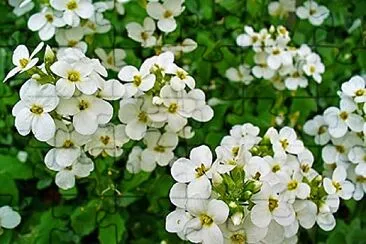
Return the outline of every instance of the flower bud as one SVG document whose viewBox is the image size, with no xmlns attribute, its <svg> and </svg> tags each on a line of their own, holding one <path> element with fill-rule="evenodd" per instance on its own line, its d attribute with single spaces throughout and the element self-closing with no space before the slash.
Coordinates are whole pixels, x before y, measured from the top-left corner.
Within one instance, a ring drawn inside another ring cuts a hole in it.
<svg viewBox="0 0 366 244">
<path fill-rule="evenodd" d="M 237 212 L 231 216 L 231 219 L 233 223 L 235 226 L 240 225 L 243 219 L 243 213 L 241 212 Z"/>
<path fill-rule="evenodd" d="M 250 197 L 254 194 L 250 191 L 245 191 L 243 194 L 242 198 L 246 201 L 250 199 Z"/>
<path fill-rule="evenodd" d="M 213 175 L 212 180 L 213 185 L 216 187 L 219 185 L 223 183 L 223 179 L 219 173 L 215 172 Z"/>
<path fill-rule="evenodd" d="M 247 191 L 251 191 L 254 194 L 260 191 L 262 184 L 262 182 L 255 180 L 250 180 L 247 184 L 245 188 Z"/>
<path fill-rule="evenodd" d="M 52 50 L 48 44 L 46 47 L 46 49 L 44 59 L 45 59 L 45 63 L 51 64 L 54 63 L 55 59 L 55 54 Z"/>
</svg>

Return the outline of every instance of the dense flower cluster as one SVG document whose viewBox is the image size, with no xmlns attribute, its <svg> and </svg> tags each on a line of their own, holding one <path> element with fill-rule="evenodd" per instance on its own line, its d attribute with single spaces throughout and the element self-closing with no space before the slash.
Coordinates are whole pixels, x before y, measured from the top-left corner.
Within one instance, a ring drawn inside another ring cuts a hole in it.
<svg viewBox="0 0 366 244">
<path fill-rule="evenodd" d="M 322 79 L 321 75 L 324 73 L 324 66 L 319 55 L 311 51 L 310 47 L 304 43 L 299 49 L 288 45 L 291 40 L 288 32 L 285 27 L 279 26 L 276 28 L 272 26 L 268 29 L 263 29 L 256 33 L 251 26 L 244 26 L 245 33 L 238 36 L 236 40 L 237 45 L 245 48 L 250 47 L 255 53 L 254 58 L 255 66 L 251 67 L 244 65 L 239 66 L 239 68 L 230 68 L 226 71 L 226 75 L 230 80 L 243 82 L 248 85 L 254 78 L 249 74 L 251 73 L 257 78 L 262 78 L 271 81 L 277 89 L 282 90 L 286 88 L 290 90 L 307 87 L 310 79 L 314 79 L 317 83 L 321 83 Z"/>
<path fill-rule="evenodd" d="M 169 52 L 146 59 L 139 69 L 133 66 L 124 66 L 117 75 L 120 80 L 112 79 L 107 80 L 107 71 L 98 59 L 91 59 L 85 56 L 79 49 L 73 48 L 66 49 L 55 56 L 52 50 L 47 46 L 44 62 L 37 67 L 39 59 L 34 56 L 44 47 L 42 42 L 31 55 L 24 45 L 18 46 L 13 55 L 13 63 L 16 67 L 10 71 L 6 78 L 10 78 L 18 72 L 26 72 L 30 77 L 22 86 L 20 90 L 20 100 L 14 107 L 12 112 L 15 117 L 15 125 L 19 133 L 24 136 L 32 132 L 37 140 L 48 143 L 53 148 L 45 155 L 45 163 L 48 168 L 57 172 L 55 181 L 58 186 L 64 189 L 72 188 L 75 184 L 75 178 L 87 177 L 94 170 L 94 164 L 87 154 L 95 157 L 99 155 L 117 157 L 123 153 L 122 146 L 130 140 L 144 140 L 147 147 L 141 154 L 142 160 L 138 167 L 147 171 L 152 171 L 157 164 L 164 166 L 174 157 L 173 151 L 178 142 L 178 135 L 185 137 L 191 136 L 190 127 L 186 127 L 189 117 L 199 121 L 209 121 L 213 115 L 213 110 L 205 103 L 205 94 L 200 90 L 195 88 L 195 81 L 188 73 L 174 63 L 174 55 Z M 121 100 L 118 115 L 121 124 L 115 124 L 111 123 L 114 111 L 111 101 Z M 139 171 L 134 167 L 133 172 Z"/>
<path fill-rule="evenodd" d="M 182 14 L 185 9 L 183 5 L 184 0 L 163 0 L 161 4 L 159 1 L 149 1 L 147 4 L 146 9 L 149 16 L 145 18 L 142 24 L 135 22 L 131 22 L 126 25 L 128 36 L 135 41 L 140 43 L 142 47 L 148 48 L 149 47 L 153 47 L 158 48 L 164 51 L 170 51 L 178 55 L 185 53 L 191 52 L 197 48 L 197 43 L 193 40 L 189 38 L 184 39 L 182 43 L 174 44 L 163 44 L 163 36 L 177 29 L 177 24 L 175 18 Z M 159 35 L 157 29 L 164 33 Z"/>
<path fill-rule="evenodd" d="M 365 144 L 366 124 L 365 116 L 366 114 L 366 94 L 365 79 L 360 76 L 354 76 L 348 81 L 342 84 L 341 91 L 338 93 L 341 99 L 339 107 L 330 107 L 326 109 L 322 115 L 316 115 L 313 119 L 306 122 L 304 126 L 304 131 L 308 134 L 314 137 L 316 144 L 324 146 L 322 150 L 322 158 L 330 175 L 333 170 L 333 178 L 340 172 L 342 172 L 342 179 L 346 184 L 343 191 L 343 198 L 348 199 L 352 197 L 356 200 L 362 199 L 366 191 L 366 151 Z M 328 183 L 330 187 L 326 188 L 326 192 L 335 192 L 336 186 Z"/>
<path fill-rule="evenodd" d="M 269 4 L 268 7 L 269 14 L 272 16 L 277 16 L 281 18 L 288 17 L 289 14 L 296 12 L 296 15 L 301 19 L 308 19 L 311 24 L 315 26 L 320 26 L 329 15 L 329 10 L 324 6 L 318 5 L 314 0 L 306 1 L 301 5 L 296 8 L 296 0 L 280 0 L 278 1 L 274 1 Z"/>
<path fill-rule="evenodd" d="M 345 171 L 341 169 L 336 170 L 331 179 L 319 175 L 312 167 L 314 159 L 312 153 L 304 147 L 303 142 L 298 139 L 294 129 L 286 126 L 279 131 L 271 127 L 263 137 L 259 137 L 260 129 L 248 123 L 243 125 L 236 125 L 230 130 L 230 135 L 223 138 L 220 145 L 215 150 L 217 159 L 214 159 L 210 149 L 204 145 L 192 149 L 189 158 L 180 158 L 172 164 L 171 173 L 176 182 L 170 190 L 170 200 L 177 208 L 166 217 L 166 229 L 170 232 L 177 233 L 180 238 L 196 243 L 200 242 L 205 243 L 296 243 L 298 230 L 301 227 L 309 229 L 316 223 L 323 229 L 328 231 L 334 228 L 335 224 L 334 212 L 339 208 L 339 197 L 349 199 L 349 183 L 345 178 Z"/>
</svg>

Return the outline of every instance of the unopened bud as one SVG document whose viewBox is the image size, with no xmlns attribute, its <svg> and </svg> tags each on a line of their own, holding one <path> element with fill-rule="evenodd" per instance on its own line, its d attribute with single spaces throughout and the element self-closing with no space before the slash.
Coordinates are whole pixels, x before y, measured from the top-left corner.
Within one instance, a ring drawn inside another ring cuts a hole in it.
<svg viewBox="0 0 366 244">
<path fill-rule="evenodd" d="M 231 216 L 231 219 L 233 223 L 235 226 L 240 225 L 243 219 L 243 213 L 241 212 L 237 212 Z"/>
<path fill-rule="evenodd" d="M 223 180 L 223 179 L 219 173 L 215 172 L 213 175 L 212 180 L 212 182 L 215 187 L 221 184 L 222 184 Z"/>
<path fill-rule="evenodd" d="M 249 200 L 253 194 L 251 191 L 245 191 L 243 194 L 242 198 L 245 200 Z"/>
<path fill-rule="evenodd" d="M 235 202 L 231 201 L 229 204 L 229 207 L 232 208 L 237 208 L 237 204 Z"/>
<path fill-rule="evenodd" d="M 246 190 L 250 191 L 254 194 L 260 191 L 262 184 L 262 182 L 255 180 L 253 180 L 249 182 L 246 187 Z"/>
<path fill-rule="evenodd" d="M 46 46 L 45 57 L 45 63 L 51 64 L 54 63 L 55 59 L 55 54 L 52 49 L 51 49 L 49 45 Z"/>
<path fill-rule="evenodd" d="M 164 102 L 163 101 L 160 97 L 156 96 L 154 96 L 152 102 L 154 105 L 160 105 Z"/>
</svg>

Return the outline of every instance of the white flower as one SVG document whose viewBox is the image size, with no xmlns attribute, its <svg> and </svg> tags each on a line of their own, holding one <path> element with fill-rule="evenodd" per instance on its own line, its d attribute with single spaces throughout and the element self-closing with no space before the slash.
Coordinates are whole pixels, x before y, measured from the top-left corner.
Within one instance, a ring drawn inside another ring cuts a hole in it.
<svg viewBox="0 0 366 244">
<path fill-rule="evenodd" d="M 68 98 L 72 97 L 75 92 L 75 88 L 77 88 L 86 95 L 90 95 L 96 92 L 98 88 L 98 86 L 94 80 L 89 77 L 93 70 L 93 66 L 89 63 L 81 62 L 70 64 L 64 61 L 58 61 L 50 66 L 51 71 L 61 78 L 57 80 L 56 85 L 56 91 L 61 97 Z"/>
<path fill-rule="evenodd" d="M 350 181 L 346 180 L 347 174 L 346 170 L 341 166 L 338 166 L 334 171 L 332 177 L 332 179 L 326 178 L 323 179 L 323 183 L 325 191 L 329 194 L 336 194 L 343 199 L 348 200 L 352 197 L 354 189 L 355 189 L 353 184 Z"/>
<path fill-rule="evenodd" d="M 127 124 L 126 129 L 126 133 L 128 137 L 134 140 L 138 140 L 142 139 L 145 135 L 147 130 L 148 125 L 152 125 L 153 122 L 150 117 L 150 114 L 158 112 L 158 108 L 152 104 L 148 97 L 147 99 L 128 99 L 127 101 L 121 100 L 120 108 L 118 116 L 121 122 Z"/>
<path fill-rule="evenodd" d="M 174 179 L 180 183 L 189 183 L 187 189 L 189 198 L 190 197 L 198 193 L 200 197 L 206 198 L 210 196 L 211 192 L 211 184 L 209 179 L 212 177 L 211 164 L 212 166 L 212 154 L 210 150 L 207 146 L 204 145 L 199 147 L 193 148 L 190 153 L 190 159 L 181 158 L 174 162 L 171 169 L 171 173 Z"/>
<path fill-rule="evenodd" d="M 194 217 L 183 209 L 177 208 L 176 210 L 172 212 L 167 215 L 166 220 L 165 228 L 168 232 L 173 233 L 180 233 L 184 231 L 184 228 L 187 223 Z"/>
<path fill-rule="evenodd" d="M 213 199 L 209 201 L 205 200 L 191 200 L 195 202 L 189 206 L 188 211 L 195 217 L 185 225 L 185 230 L 186 238 L 191 241 L 195 243 L 212 244 L 218 244 L 223 243 L 223 235 L 218 225 L 225 223 L 228 217 L 229 213 L 229 209 L 227 205 L 223 201 Z"/>
<path fill-rule="evenodd" d="M 140 68 L 141 71 L 148 72 L 161 72 L 164 77 L 167 70 L 171 69 L 171 66 L 175 65 L 174 62 L 174 55 L 172 52 L 166 51 L 168 52 L 161 53 L 160 55 L 149 58 L 144 61 Z"/>
<path fill-rule="evenodd" d="M 131 151 L 128 157 L 127 163 L 126 164 L 126 168 L 130 173 L 134 173 L 135 174 L 140 172 L 141 170 L 141 164 L 142 160 L 141 158 L 141 154 L 143 150 L 142 148 L 138 146 L 134 146 Z"/>
<path fill-rule="evenodd" d="M 28 153 L 25 151 L 18 151 L 17 155 L 17 159 L 21 162 L 24 163 L 26 162 L 28 157 Z"/>
<path fill-rule="evenodd" d="M 72 120 L 76 131 L 83 135 L 90 135 L 94 134 L 97 129 L 99 124 L 105 124 L 109 122 L 112 117 L 113 113 L 113 107 L 107 102 L 103 100 L 93 96 L 80 95 L 80 96 L 69 98 L 71 99 L 61 99 L 60 103 L 56 110 L 60 114 L 73 116 Z"/>
<path fill-rule="evenodd" d="M 156 2 L 149 2 L 147 5 L 146 9 L 148 14 L 154 19 L 158 20 L 157 25 L 160 30 L 164 32 L 171 32 L 175 30 L 177 26 L 176 22 L 174 18 L 174 17 L 178 16 L 183 12 L 185 8 L 181 5 L 185 1 L 179 0 L 164 0 L 163 4 Z"/>
<path fill-rule="evenodd" d="M 106 155 L 113 157 L 119 157 L 123 153 L 122 146 L 127 143 L 129 139 L 125 133 L 125 125 L 117 125 L 109 124 L 103 127 L 99 127 L 92 137 L 90 142 L 85 145 L 85 149 L 93 156 L 97 156 L 101 154 L 105 156 Z"/>
<path fill-rule="evenodd" d="M 32 0 L 8 0 L 8 2 L 13 8 L 14 6 L 13 13 L 17 16 L 21 16 L 33 9 L 35 5 Z"/>
<path fill-rule="evenodd" d="M 353 76 L 349 81 L 342 84 L 342 92 L 346 95 L 354 98 L 354 101 L 357 103 L 362 103 L 366 102 L 366 97 L 365 80 L 360 76 Z"/>
<path fill-rule="evenodd" d="M 125 65 L 124 59 L 126 58 L 126 52 L 122 49 L 113 49 L 107 54 L 105 50 L 101 48 L 96 48 L 95 51 L 96 54 L 102 62 L 105 68 L 110 69 L 117 72 L 121 69 L 121 67 Z"/>
<path fill-rule="evenodd" d="M 254 32 L 253 28 L 249 26 L 245 26 L 244 28 L 245 32 L 244 34 L 241 34 L 237 37 L 236 42 L 238 46 L 246 47 L 254 45 L 260 45 L 260 37 L 258 33 Z"/>
<path fill-rule="evenodd" d="M 360 146 L 352 147 L 348 154 L 348 157 L 351 162 L 358 165 L 354 169 L 356 174 L 366 177 L 366 150 L 364 147 Z"/>
<path fill-rule="evenodd" d="M 0 208 L 0 228 L 12 229 L 19 225 L 21 221 L 21 216 L 9 206 L 4 206 Z"/>
<path fill-rule="evenodd" d="M 296 198 L 303 199 L 305 199 L 310 196 L 310 190 L 311 190 L 308 184 L 302 182 L 303 176 L 299 172 L 295 172 L 292 176 L 286 175 L 284 179 L 283 180 L 282 184 L 284 184 L 284 191 L 281 192 L 281 195 L 285 201 L 294 202 Z"/>
<path fill-rule="evenodd" d="M 126 92 L 126 98 L 132 97 L 133 96 L 139 92 L 145 92 L 149 90 L 154 86 L 155 80 L 156 78 L 154 74 L 150 74 L 150 71 L 147 69 L 140 68 L 140 70 L 133 66 L 128 65 L 128 66 L 123 67 L 118 74 L 118 78 L 123 81 L 127 82 L 129 82 L 125 84 Z"/>
<path fill-rule="evenodd" d="M 254 78 L 250 74 L 250 67 L 247 65 L 241 65 L 237 68 L 231 68 L 227 69 L 225 74 L 228 79 L 235 82 L 239 82 L 243 83 L 247 85 L 251 83 L 251 82 Z"/>
<path fill-rule="evenodd" d="M 255 77 L 258 78 L 270 79 L 271 78 L 275 75 L 275 71 L 268 66 L 267 60 L 268 54 L 264 52 L 258 52 L 260 53 L 256 53 L 254 57 L 254 61 L 257 65 L 252 68 L 252 72 Z"/>
<path fill-rule="evenodd" d="M 290 52 L 279 46 L 273 41 L 270 39 L 266 42 L 267 47 L 265 49 L 268 55 L 267 60 L 268 65 L 271 69 L 276 70 L 282 65 L 286 66 L 292 64 L 292 56 Z"/>
<path fill-rule="evenodd" d="M 44 85 L 40 85 L 34 80 L 31 79 L 24 83 L 20 90 L 20 96 L 21 100 L 13 107 L 12 113 L 15 117 L 15 125 L 19 133 L 24 136 L 28 134 L 32 131 L 36 138 L 41 141 L 46 141 L 50 139 L 54 136 L 56 129 L 55 122 L 49 113 L 53 111 L 59 103 L 59 99 L 56 94 L 55 86 L 48 84 Z"/>
<path fill-rule="evenodd" d="M 330 231 L 331 230 L 335 227 L 336 223 L 335 219 L 332 213 L 336 212 L 339 206 L 339 197 L 336 195 L 326 195 L 320 202 L 320 206 L 318 206 L 318 212 L 316 221 L 320 228 L 321 228 L 326 231 Z"/>
<path fill-rule="evenodd" d="M 280 1 L 275 1 L 270 3 L 268 6 L 268 10 L 270 15 L 274 16 L 278 16 L 281 18 L 288 16 L 289 13 L 291 12 L 295 12 L 296 8 L 296 0 L 278 0 Z"/>
<path fill-rule="evenodd" d="M 143 26 L 137 23 L 133 22 L 127 24 L 126 27 L 128 34 L 129 37 L 134 40 L 141 43 L 142 47 L 151 47 L 155 45 L 156 45 L 156 37 L 153 35 L 155 31 L 155 24 L 154 20 L 148 17 L 147 16 L 144 20 Z"/>
<path fill-rule="evenodd" d="M 261 188 L 261 191 L 253 196 L 251 200 L 255 203 L 255 204 L 251 211 L 251 219 L 254 224 L 259 227 L 263 228 L 268 226 L 273 218 L 278 224 L 283 226 L 287 226 L 292 223 L 295 219 L 295 215 L 294 211 L 289 204 L 279 198 L 277 194 L 273 193 L 272 188 L 268 184 L 264 183 Z"/>
<path fill-rule="evenodd" d="M 79 49 L 84 53 L 86 53 L 87 49 L 87 44 L 83 41 L 82 40 L 84 36 L 84 35 L 83 31 L 81 27 L 73 27 L 75 28 L 65 29 L 59 29 L 57 30 L 55 38 L 60 47 L 61 47 L 58 52 L 63 52 L 65 48 L 70 47 Z"/>
<path fill-rule="evenodd" d="M 357 145 L 361 145 L 363 144 L 361 139 L 356 135 L 352 133 L 347 133 L 346 135 L 340 138 L 332 138 L 331 141 L 333 145 L 326 145 L 322 150 L 322 158 L 326 164 L 334 164 L 341 165 L 349 161 L 348 156 L 349 150 L 353 147 Z"/>
<path fill-rule="evenodd" d="M 28 23 L 28 28 L 33 31 L 38 31 L 39 36 L 41 40 L 46 41 L 50 39 L 55 35 L 56 29 L 57 28 L 62 27 L 66 24 L 65 23 L 62 18 L 57 17 L 51 8 L 47 7 L 43 8 L 41 12 L 33 15 L 29 18 Z"/>
<path fill-rule="evenodd" d="M 297 90 L 298 88 L 299 87 L 304 88 L 308 86 L 308 82 L 307 78 L 303 75 L 303 72 L 302 72 L 297 69 L 293 67 L 289 75 L 285 80 L 285 85 L 287 89 L 292 90 Z"/>
<path fill-rule="evenodd" d="M 327 108 L 324 112 L 324 118 L 325 122 L 329 125 L 328 130 L 330 135 L 336 138 L 340 138 L 346 134 L 349 128 L 355 132 L 359 132 L 363 131 L 364 119 L 360 115 L 353 113 L 355 111 L 355 107 L 351 106 L 346 106 L 342 102 L 339 110 L 337 107 L 331 107 Z"/>
<path fill-rule="evenodd" d="M 205 98 L 205 94 L 202 90 L 198 89 L 194 89 L 190 91 L 189 91 L 188 95 L 191 99 L 191 100 L 195 102 L 194 110 L 192 112 L 192 118 L 198 121 L 202 122 L 206 122 L 212 119 L 214 115 L 214 111 L 213 110 L 210 106 L 206 104 Z"/>
<path fill-rule="evenodd" d="M 313 78 L 317 83 L 321 83 L 322 79 L 321 74 L 324 73 L 325 69 L 324 64 L 322 63 L 320 58 L 318 54 L 314 53 L 312 53 L 306 57 L 306 63 L 303 67 L 303 71 L 304 71 L 306 75 L 313 77 Z"/>
<path fill-rule="evenodd" d="M 29 55 L 29 52 L 26 46 L 22 45 L 17 46 L 17 47 L 14 51 L 12 58 L 12 62 L 16 67 L 14 68 L 8 73 L 3 82 L 4 82 L 18 73 L 22 73 L 34 67 L 37 63 L 39 59 L 34 57 L 42 48 L 44 44 L 42 41 L 40 44 L 38 44 L 34 51 Z"/>
<path fill-rule="evenodd" d="M 57 164 L 53 161 L 46 161 L 46 158 L 45 160 L 46 166 L 50 169 L 54 171 L 59 171 L 56 175 L 55 181 L 56 185 L 65 190 L 72 188 L 75 184 L 75 179 L 76 177 L 81 178 L 89 176 L 90 172 L 94 171 L 94 165 L 93 161 L 89 158 L 83 153 L 82 152 L 81 156 L 67 167 L 61 166 Z"/>
<path fill-rule="evenodd" d="M 304 146 L 302 141 L 301 140 L 297 140 L 297 136 L 295 131 L 293 128 L 287 127 L 283 127 L 278 133 L 275 129 L 271 128 L 267 131 L 266 135 L 270 138 L 271 143 L 273 144 L 273 148 L 275 152 L 287 152 L 293 154 L 297 154 L 301 153 L 304 149 Z"/>
<path fill-rule="evenodd" d="M 306 229 L 309 229 L 313 227 L 316 221 L 317 213 L 317 207 L 315 203 L 309 200 L 296 200 L 293 206 L 296 213 L 296 218 L 301 226 Z"/>
<path fill-rule="evenodd" d="M 176 91 L 180 91 L 184 89 L 187 85 L 190 89 L 194 89 L 195 87 L 195 82 L 194 78 L 189 75 L 188 74 L 185 70 L 181 68 L 176 65 L 172 65 L 169 70 L 169 74 L 173 74 L 175 75 L 171 78 L 170 83 L 171 87 Z"/>
<path fill-rule="evenodd" d="M 68 167 L 80 156 L 82 151 L 81 147 L 89 140 L 89 137 L 81 135 L 74 130 L 70 130 L 61 128 L 58 128 L 53 139 L 47 141 L 47 143 L 54 147 L 48 151 L 45 157 L 45 161 L 53 161 L 57 164 L 64 167 Z"/>
<path fill-rule="evenodd" d="M 263 180 L 264 177 L 270 172 L 270 168 L 269 166 L 264 159 L 258 156 L 251 157 L 247 165 L 245 165 L 245 173 L 247 174 L 248 178 L 251 178 L 259 180 Z"/>
<path fill-rule="evenodd" d="M 98 89 L 97 95 L 105 100 L 109 100 L 111 101 L 118 100 L 122 98 L 125 92 L 125 88 L 124 85 L 122 85 L 120 81 L 115 79 L 112 79 L 105 81 L 102 79 L 100 80 L 103 80 L 102 84 L 98 84 L 102 87 L 99 91 Z"/>
<path fill-rule="evenodd" d="M 170 161 L 175 157 L 173 151 L 178 143 L 178 138 L 175 133 L 167 132 L 163 134 L 156 130 L 146 132 L 143 142 L 147 145 L 147 148 L 142 152 L 141 157 L 142 158 L 141 167 L 144 171 L 148 171 L 149 172 L 156 168 L 156 164 L 163 166 L 168 165 Z"/>
<path fill-rule="evenodd" d="M 317 115 L 313 118 L 314 119 L 308 121 L 305 123 L 303 128 L 305 133 L 309 135 L 314 136 L 315 143 L 319 145 L 324 145 L 328 143 L 330 139 L 330 136 L 328 132 L 328 126 L 324 120 L 323 116 Z"/>
<path fill-rule="evenodd" d="M 313 25 L 318 26 L 322 24 L 325 19 L 329 16 L 329 10 L 324 6 L 319 6 L 316 2 L 311 0 L 312 1 L 308 1 L 304 2 L 303 6 L 299 6 L 296 10 L 296 12 L 297 16 L 301 19 L 309 19 L 309 22 Z"/>
<path fill-rule="evenodd" d="M 90 1 L 86 0 L 51 0 L 50 3 L 53 8 L 60 11 L 63 11 L 63 18 L 66 24 L 75 27 L 75 26 L 79 26 L 80 22 L 80 18 L 84 19 L 88 19 L 89 18 L 93 15 L 94 11 L 94 7 L 92 3 Z"/>
</svg>

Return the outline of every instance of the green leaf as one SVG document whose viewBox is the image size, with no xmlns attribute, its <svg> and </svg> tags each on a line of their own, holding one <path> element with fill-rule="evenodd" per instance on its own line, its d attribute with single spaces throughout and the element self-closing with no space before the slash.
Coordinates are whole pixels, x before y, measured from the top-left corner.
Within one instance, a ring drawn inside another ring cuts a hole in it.
<svg viewBox="0 0 366 244">
<path fill-rule="evenodd" d="M 0 175 L 5 174 L 9 176 L 14 179 L 28 179 L 33 178 L 33 171 L 31 166 L 27 163 L 21 163 L 15 156 L 5 155 L 0 155 Z"/>
<path fill-rule="evenodd" d="M 120 243 L 123 237 L 123 235 L 125 231 L 125 222 L 121 215 L 118 213 L 116 213 L 111 215 L 107 215 L 102 221 L 99 226 L 99 232 L 98 237 L 99 241 L 103 244 Z"/>
<path fill-rule="evenodd" d="M 96 227 L 96 214 L 99 207 L 99 201 L 97 200 L 92 200 L 85 206 L 78 207 L 72 214 L 71 217 L 71 225 L 76 233 L 82 236 L 84 236 L 90 234 Z"/>
</svg>

